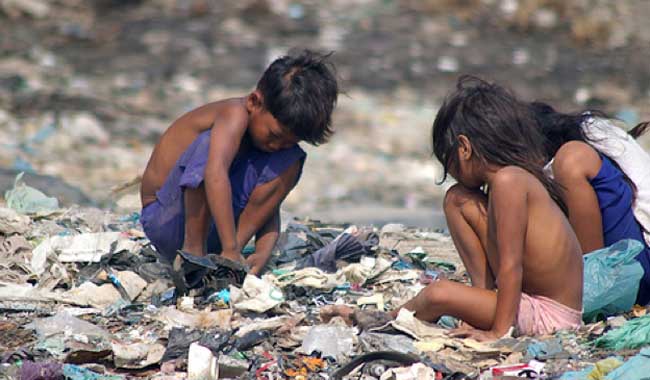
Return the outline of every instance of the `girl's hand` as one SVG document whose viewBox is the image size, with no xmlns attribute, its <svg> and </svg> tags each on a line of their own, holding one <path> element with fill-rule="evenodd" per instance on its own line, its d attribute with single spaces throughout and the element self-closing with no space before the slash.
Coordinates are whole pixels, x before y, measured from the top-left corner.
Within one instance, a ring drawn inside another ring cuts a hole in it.
<svg viewBox="0 0 650 380">
<path fill-rule="evenodd" d="M 464 321 L 460 320 L 457 327 L 455 329 L 451 329 L 449 334 L 455 334 L 467 332 L 475 329 L 473 326 Z"/>
<path fill-rule="evenodd" d="M 451 331 L 449 334 L 449 336 L 457 338 L 466 338 L 473 339 L 480 342 L 493 341 L 500 339 L 502 335 L 500 335 L 495 332 L 476 329 L 468 325 L 465 324 L 460 327 Z"/>
</svg>

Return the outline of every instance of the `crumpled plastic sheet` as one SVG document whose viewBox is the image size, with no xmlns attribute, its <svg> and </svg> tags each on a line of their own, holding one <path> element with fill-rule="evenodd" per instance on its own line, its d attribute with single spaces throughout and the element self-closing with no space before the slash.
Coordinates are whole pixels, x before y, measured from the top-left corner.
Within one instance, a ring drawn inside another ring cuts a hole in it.
<svg viewBox="0 0 650 380">
<path fill-rule="evenodd" d="M 277 286 L 283 288 L 289 285 L 293 285 L 299 287 L 315 288 L 325 290 L 331 290 L 346 283 L 345 275 L 340 271 L 335 274 L 326 273 L 317 268 L 306 268 L 298 270 L 292 271 L 288 273 L 280 275 L 274 278 L 270 277 Z"/>
<path fill-rule="evenodd" d="M 612 357 L 601 360 L 594 365 L 586 368 L 580 371 L 565 372 L 560 378 L 560 380 L 646 380 L 650 371 L 650 348 L 647 347 L 641 350 L 639 354 L 629 359 L 627 362 L 623 363 L 621 357 Z"/>
<path fill-rule="evenodd" d="M 526 358 L 528 362 L 533 359 L 545 361 L 550 359 L 567 358 L 571 355 L 563 349 L 562 342 L 557 338 L 553 338 L 542 341 L 535 340 L 530 343 L 526 349 Z"/>
<path fill-rule="evenodd" d="M 284 301 L 284 296 L 281 290 L 265 279 L 252 275 L 247 275 L 241 289 L 230 285 L 230 295 L 233 308 L 237 310 L 253 311 L 260 313 L 266 312 Z"/>
<path fill-rule="evenodd" d="M 50 254 L 57 254 L 57 257 L 60 262 L 99 262 L 103 256 L 111 252 L 131 251 L 132 252 L 137 251 L 138 243 L 126 237 L 120 232 L 102 232 L 98 233 L 86 233 L 78 235 L 68 236 L 52 236 L 45 240 L 33 250 L 31 264 L 34 273 L 41 275 L 45 270 L 47 258 Z"/>
<path fill-rule="evenodd" d="M 646 347 L 640 351 L 640 353 L 627 361 L 621 366 L 615 369 L 606 376 L 604 380 L 647 380 L 650 375 L 650 347 Z"/>
<path fill-rule="evenodd" d="M 633 349 L 639 348 L 650 344 L 650 315 L 646 315 L 641 317 L 629 320 L 622 326 L 616 329 L 611 330 L 606 334 L 598 338 L 594 343 L 598 347 L 602 347 L 614 350 Z"/>
<path fill-rule="evenodd" d="M 17 175 L 15 180 L 13 189 L 9 190 L 5 193 L 5 199 L 8 207 L 24 214 L 48 214 L 59 209 L 59 204 L 57 198 L 49 197 L 39 190 L 29 186 L 22 182 L 23 173 L 22 172 Z"/>
<path fill-rule="evenodd" d="M 643 244 L 635 240 L 628 240 L 620 241 L 608 247 L 595 251 L 584 256 L 583 316 L 583 320 L 587 322 L 593 321 L 599 316 L 608 316 L 623 312 L 629 311 L 635 302 L 639 287 L 639 283 L 644 273 L 642 266 L 635 258 L 644 248 Z"/>
<path fill-rule="evenodd" d="M 325 246 L 298 261 L 296 265 L 296 269 L 300 269 L 310 267 L 316 267 L 326 272 L 333 273 L 337 271 L 336 260 L 343 260 L 349 262 L 358 262 L 362 255 L 371 253 L 372 247 L 376 246 L 379 242 L 379 238 L 376 233 L 372 232 L 362 234 L 356 227 L 350 227 Z"/>
<path fill-rule="evenodd" d="M 298 223 L 289 223 L 285 231 L 280 238 L 277 245 L 280 247 L 281 255 L 276 261 L 281 264 L 301 259 L 306 254 L 317 250 L 325 246 L 335 238 L 336 234 L 331 234 L 329 238 L 327 233 L 317 233 L 311 230 L 308 226 Z"/>
<path fill-rule="evenodd" d="M 345 358 L 345 356 L 351 354 L 356 339 L 356 332 L 354 328 L 335 325 L 316 325 L 311 328 L 304 339 L 300 351 L 309 355 L 316 351 L 321 353 L 323 357 L 329 357 L 341 361 Z"/>
<path fill-rule="evenodd" d="M 182 328 L 173 328 L 169 334 L 167 346 L 163 357 L 161 361 L 164 362 L 172 359 L 183 358 L 187 358 L 190 345 L 194 342 L 198 342 L 203 346 L 210 349 L 215 355 L 219 354 L 223 348 L 225 348 L 232 334 L 230 331 L 215 329 L 205 331 L 203 330 L 190 330 Z"/>
<path fill-rule="evenodd" d="M 385 351 L 394 351 L 406 354 L 411 353 L 418 353 L 418 351 L 414 345 L 414 340 L 406 335 L 401 335 L 367 332 L 363 332 L 359 337 L 359 342 L 364 352 Z"/>
<path fill-rule="evenodd" d="M 35 330 L 40 339 L 45 338 L 52 335 L 64 333 L 65 334 L 77 334 L 110 338 L 110 334 L 101 328 L 89 322 L 82 320 L 71 315 L 64 311 L 60 311 L 54 316 L 36 320 L 26 325 L 25 328 L 29 328 Z"/>
</svg>

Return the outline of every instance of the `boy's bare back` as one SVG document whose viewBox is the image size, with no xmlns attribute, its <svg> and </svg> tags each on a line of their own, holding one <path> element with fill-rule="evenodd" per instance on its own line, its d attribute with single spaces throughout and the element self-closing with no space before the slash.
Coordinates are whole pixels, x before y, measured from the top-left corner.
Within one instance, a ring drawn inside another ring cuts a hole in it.
<svg viewBox="0 0 650 380">
<path fill-rule="evenodd" d="M 156 197 L 156 193 L 163 185 L 169 173 L 182 154 L 200 133 L 212 127 L 216 119 L 233 118 L 245 120 L 246 116 L 246 111 L 241 98 L 233 98 L 207 104 L 185 114 L 175 121 L 163 134 L 154 149 L 143 175 L 141 187 L 141 200 L 143 207 L 154 201 Z"/>
<path fill-rule="evenodd" d="M 522 292 L 532 295 L 541 295 L 555 300 L 576 310 L 582 310 L 582 267 L 583 263 L 580 245 L 567 219 L 540 181 L 524 169 L 512 165 L 498 170 L 491 182 L 488 212 L 488 260 L 492 269 L 500 268 L 499 262 L 505 246 L 523 244 L 522 271 Z M 521 215 L 524 223 L 502 223 L 503 220 L 517 220 L 522 208 L 527 210 L 527 215 Z M 511 240 L 518 235 L 523 237 L 521 242 Z M 523 231 L 516 230 L 522 227 Z"/>
</svg>

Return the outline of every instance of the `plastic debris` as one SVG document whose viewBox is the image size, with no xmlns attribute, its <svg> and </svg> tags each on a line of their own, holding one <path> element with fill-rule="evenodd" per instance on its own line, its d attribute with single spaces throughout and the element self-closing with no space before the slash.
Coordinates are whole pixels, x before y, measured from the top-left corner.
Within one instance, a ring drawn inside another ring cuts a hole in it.
<svg viewBox="0 0 650 380">
<path fill-rule="evenodd" d="M 623 365 L 621 358 L 611 357 L 602 360 L 595 363 L 593 368 L 587 375 L 587 379 L 592 380 L 597 380 L 604 379 L 609 373 Z"/>
<path fill-rule="evenodd" d="M 646 347 L 646 348 L 641 349 L 640 353 L 629 359 L 622 365 L 614 369 L 605 376 L 605 380 L 640 380 L 647 379 L 648 375 L 650 372 L 650 348 Z"/>
<path fill-rule="evenodd" d="M 122 380 L 126 379 L 122 376 L 116 375 L 101 374 L 94 372 L 89 369 L 81 367 L 77 365 L 66 364 L 63 369 L 63 373 L 66 379 L 67 380 Z"/>
<path fill-rule="evenodd" d="M 376 305 L 377 309 L 380 311 L 384 311 L 384 299 L 383 294 L 378 293 L 372 296 L 365 297 L 361 297 L 357 299 L 357 303 L 359 306 L 368 305 Z"/>
<path fill-rule="evenodd" d="M 216 380 L 219 375 L 219 368 L 217 364 L 217 359 L 209 349 L 196 343 L 192 343 L 189 348 L 187 372 L 188 374 L 188 380 Z"/>
<path fill-rule="evenodd" d="M 650 344 L 650 315 L 646 315 L 641 317 L 629 320 L 624 325 L 609 332 L 603 336 L 595 340 L 594 344 L 598 347 L 602 347 L 615 350 L 634 349 L 642 347 Z"/>
<path fill-rule="evenodd" d="M 123 251 L 132 251 L 136 250 L 138 243 L 130 239 L 119 232 L 104 232 L 102 233 L 89 233 L 71 236 L 54 236 L 50 237 L 34 248 L 31 265 L 34 272 L 40 275 L 45 269 L 46 260 L 49 255 L 57 255 L 57 259 L 61 262 L 99 262 L 106 255 L 112 252 L 115 253 Z"/>
<path fill-rule="evenodd" d="M 422 363 L 416 363 L 409 367 L 393 368 L 388 370 L 381 375 L 380 380 L 436 380 L 436 375 L 435 371 L 431 368 Z"/>
<path fill-rule="evenodd" d="M 610 246 L 588 254 L 584 256 L 583 320 L 590 322 L 601 316 L 607 316 L 630 310 L 634 304 L 638 292 L 639 282 L 644 273 L 640 263 L 635 258 L 643 248 L 643 244 L 634 240 L 624 240 Z"/>
<path fill-rule="evenodd" d="M 218 357 L 219 376 L 223 378 L 237 378 L 247 372 L 250 366 L 250 364 L 247 360 L 236 358 L 226 355 L 222 355 Z"/>
<path fill-rule="evenodd" d="M 8 207 L 24 214 L 29 214 L 46 215 L 59 209 L 58 199 L 49 197 L 39 190 L 25 184 L 22 180 L 24 173 L 19 173 L 14 182 L 14 188 L 5 192 L 5 198 Z"/>
<path fill-rule="evenodd" d="M 238 337 L 242 337 L 251 332 L 256 331 L 261 331 L 276 330 L 284 326 L 295 318 L 288 316 L 279 316 L 276 317 L 265 319 L 254 320 L 250 322 L 239 328 L 235 335 Z"/>
<path fill-rule="evenodd" d="M 24 326 L 26 327 L 35 330 L 41 339 L 57 334 L 79 334 L 91 336 L 96 336 L 106 338 L 110 337 L 109 333 L 97 326 L 73 316 L 64 311 L 62 311 L 53 316 L 36 320 Z"/>
<path fill-rule="evenodd" d="M 316 325 L 311 328 L 304 339 L 301 347 L 301 351 L 307 354 L 311 354 L 315 352 L 321 353 L 323 357 L 329 357 L 340 361 L 351 352 L 356 337 L 355 330 L 347 327 L 331 325 Z"/>
<path fill-rule="evenodd" d="M 103 309 L 117 302 L 121 297 L 119 291 L 111 284 L 105 284 L 98 286 L 90 282 L 85 282 L 78 287 L 65 292 L 60 298 L 69 302 L 84 306 L 91 306 L 96 308 Z"/>
<path fill-rule="evenodd" d="M 230 329 L 230 323 L 233 313 L 232 309 L 217 310 L 215 311 L 205 310 L 189 312 L 185 312 L 178 310 L 175 307 L 167 306 L 160 309 L 155 318 L 167 324 L 171 327 L 211 328 L 215 328 Z"/>
<path fill-rule="evenodd" d="M 543 362 L 535 361 L 534 360 L 524 364 L 511 364 L 493 367 L 480 375 L 480 380 L 488 380 L 497 379 L 508 376 L 515 377 L 535 378 L 539 378 L 545 365 Z"/>
<path fill-rule="evenodd" d="M 253 275 L 247 275 L 241 289 L 231 286 L 230 289 L 230 294 L 233 306 L 237 310 L 245 310 L 254 311 L 259 313 L 267 311 L 281 303 L 284 299 L 283 292 L 265 279 L 261 279 Z"/>
<path fill-rule="evenodd" d="M 16 211 L 10 208 L 0 207 L 0 233 L 7 235 L 16 234 L 23 234 L 27 232 L 30 224 L 31 220 L 28 216 L 17 213 Z"/>
<path fill-rule="evenodd" d="M 552 338 L 542 341 L 535 340 L 526 348 L 526 359 L 534 359 L 542 361 L 553 359 L 566 359 L 571 356 L 562 348 L 562 342 L 557 338 Z"/>
<path fill-rule="evenodd" d="M 160 362 L 165 352 L 165 347 L 158 343 L 150 344 L 138 342 L 134 343 L 127 343 L 113 342 L 112 347 L 114 358 L 114 363 L 117 368 L 137 369 L 141 369 Z"/>
<path fill-rule="evenodd" d="M 342 260 L 348 262 L 358 262 L 363 254 L 371 254 L 371 249 L 379 243 L 379 237 L 372 230 L 366 231 L 360 231 L 355 227 L 350 227 L 340 234 L 332 241 L 322 248 L 298 261 L 296 265 L 296 269 L 300 269 L 310 267 L 316 267 L 326 272 L 332 273 L 337 271 L 336 264 L 337 260 Z"/>
</svg>

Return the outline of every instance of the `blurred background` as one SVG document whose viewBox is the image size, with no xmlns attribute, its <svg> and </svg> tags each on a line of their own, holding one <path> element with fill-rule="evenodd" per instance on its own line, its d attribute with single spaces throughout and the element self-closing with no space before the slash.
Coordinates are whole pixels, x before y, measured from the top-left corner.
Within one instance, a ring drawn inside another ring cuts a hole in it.
<svg viewBox="0 0 650 380">
<path fill-rule="evenodd" d="M 431 155 L 430 130 L 437 108 L 460 74 L 469 73 L 502 82 L 526 99 L 546 101 L 566 112 L 597 108 L 626 121 L 629 126 L 650 118 L 650 0 L 337 0 L 325 1 L 257 0 L 0 0 L 0 191 L 12 187 L 16 172 L 25 171 L 27 183 L 61 199 L 63 204 L 95 205 L 127 212 L 139 210 L 138 179 L 159 136 L 179 115 L 204 103 L 250 92 L 269 61 L 295 47 L 333 51 L 343 91 L 334 117 L 337 133 L 330 143 L 317 148 L 306 146 L 309 155 L 301 182 L 285 203 L 285 210 L 293 215 L 337 222 L 376 223 L 395 222 L 438 228 L 445 227 L 440 208 L 445 187 L 436 185 L 442 174 Z"/>
</svg>

